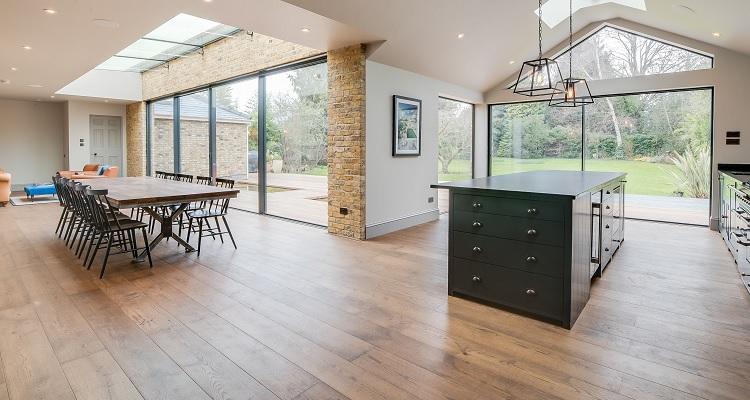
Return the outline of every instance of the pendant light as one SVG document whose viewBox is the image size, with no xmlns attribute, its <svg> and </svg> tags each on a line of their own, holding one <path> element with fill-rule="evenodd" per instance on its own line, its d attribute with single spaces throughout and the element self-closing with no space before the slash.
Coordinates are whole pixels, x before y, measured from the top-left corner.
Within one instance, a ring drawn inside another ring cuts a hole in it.
<svg viewBox="0 0 750 400">
<path fill-rule="evenodd" d="M 574 78 L 572 73 L 573 57 L 573 45 L 572 41 L 573 37 L 573 15 L 572 0 L 570 0 L 569 35 L 569 73 L 568 78 L 563 79 L 554 86 L 558 90 L 552 94 L 549 105 L 555 107 L 578 107 L 587 104 L 591 104 L 594 102 L 587 82 L 584 78 Z"/>
<path fill-rule="evenodd" d="M 538 17 L 538 43 L 539 49 L 538 58 L 534 60 L 524 62 L 521 69 L 517 80 L 514 86 L 514 93 L 532 97 L 537 96 L 549 96 L 558 93 L 562 89 L 556 89 L 555 84 L 562 79 L 561 73 L 557 61 L 542 57 L 542 0 L 539 0 Z"/>
</svg>

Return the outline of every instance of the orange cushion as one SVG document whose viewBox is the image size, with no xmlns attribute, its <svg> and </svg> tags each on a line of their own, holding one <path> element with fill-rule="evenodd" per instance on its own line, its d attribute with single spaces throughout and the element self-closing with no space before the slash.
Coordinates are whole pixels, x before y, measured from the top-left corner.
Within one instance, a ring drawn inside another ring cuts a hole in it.
<svg viewBox="0 0 750 400">
<path fill-rule="evenodd" d="M 100 164 L 97 164 L 91 163 L 89 164 L 85 164 L 82 171 L 86 172 L 87 171 L 97 171 L 99 168 Z"/>
</svg>

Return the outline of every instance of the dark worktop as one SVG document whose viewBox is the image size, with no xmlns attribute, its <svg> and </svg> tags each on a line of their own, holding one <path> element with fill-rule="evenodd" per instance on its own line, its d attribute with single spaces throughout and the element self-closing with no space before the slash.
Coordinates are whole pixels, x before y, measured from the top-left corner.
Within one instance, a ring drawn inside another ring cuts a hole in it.
<svg viewBox="0 0 750 400">
<path fill-rule="evenodd" d="M 744 183 L 746 186 L 750 184 L 750 164 L 718 164 L 718 171 L 727 175 L 739 181 Z"/>
<path fill-rule="evenodd" d="M 546 194 L 575 197 L 582 193 L 596 190 L 611 182 L 625 179 L 626 173 L 619 172 L 569 171 L 532 171 L 487 177 L 465 181 L 449 182 L 431 185 L 432 188 L 447 189 L 457 189 L 480 190 Z"/>
</svg>

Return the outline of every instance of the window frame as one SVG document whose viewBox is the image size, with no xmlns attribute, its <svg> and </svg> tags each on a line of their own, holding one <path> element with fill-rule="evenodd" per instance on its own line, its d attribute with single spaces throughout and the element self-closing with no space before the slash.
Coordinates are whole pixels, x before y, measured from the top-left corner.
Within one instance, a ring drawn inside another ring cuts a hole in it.
<svg viewBox="0 0 750 400">
<path fill-rule="evenodd" d="M 476 170 L 475 166 L 476 130 L 476 104 L 466 101 L 460 100 L 446 96 L 439 95 L 438 100 L 442 99 L 456 102 L 466 104 L 471 106 L 471 131 L 472 129 L 471 138 L 471 179 L 476 178 L 475 170 Z M 438 139 L 438 150 L 439 148 L 439 137 Z"/>
</svg>

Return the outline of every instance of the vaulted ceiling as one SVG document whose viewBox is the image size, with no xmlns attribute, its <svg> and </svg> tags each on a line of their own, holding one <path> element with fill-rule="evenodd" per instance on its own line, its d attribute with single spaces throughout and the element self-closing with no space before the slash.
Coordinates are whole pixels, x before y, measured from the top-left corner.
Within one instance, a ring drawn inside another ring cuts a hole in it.
<svg viewBox="0 0 750 400">
<path fill-rule="evenodd" d="M 49 100 L 49 96 L 150 31 L 179 13 L 185 13 L 316 48 L 322 51 L 356 43 L 377 43 L 371 56 L 372 60 L 412 71 L 483 92 L 517 71 L 520 62 L 535 55 L 537 29 L 534 0 L 215 0 L 139 0 L 117 1 L 85 0 L 26 0 L 4 2 L 0 20 L 0 80 L 11 81 L 7 84 L 0 83 L 0 97 Z M 584 8 L 575 14 L 575 30 L 593 22 L 619 17 L 745 53 L 750 54 L 750 31 L 746 21 L 750 13 L 750 0 L 645 0 L 648 11 L 641 11 L 602 0 L 605 4 Z M 545 49 L 551 48 L 566 38 L 568 25 L 563 22 L 553 28 L 544 27 Z M 48 8 L 58 12 L 52 15 L 42 11 Z M 719 32 L 721 37 L 713 37 L 712 32 Z"/>
<path fill-rule="evenodd" d="M 487 90 L 516 72 L 520 62 L 535 57 L 537 49 L 537 0 L 284 0 L 288 2 L 383 38 L 384 42 L 370 58 L 375 61 L 399 67 L 481 91 Z M 602 4 L 581 9 L 574 16 L 574 31 L 594 22 L 616 18 L 621 18 L 741 52 L 750 54 L 750 0 L 645 0 L 647 12 L 627 7 L 610 1 L 598 0 Z M 545 49 L 551 48 L 567 38 L 568 28 L 567 19 L 553 28 L 543 27 Z M 713 36 L 714 31 L 720 33 L 720 37 Z M 562 0 L 566 9 L 568 1 Z M 590 0 L 586 3 L 598 3 Z"/>
</svg>

